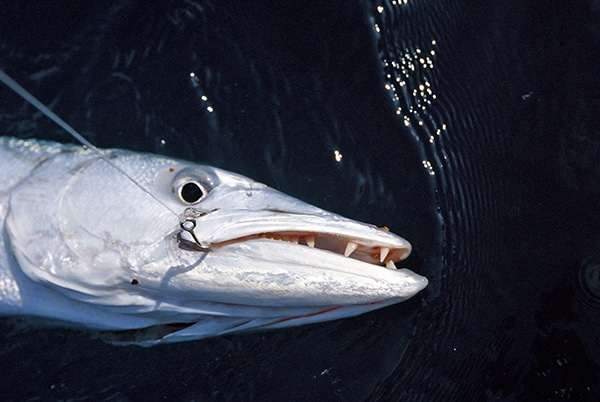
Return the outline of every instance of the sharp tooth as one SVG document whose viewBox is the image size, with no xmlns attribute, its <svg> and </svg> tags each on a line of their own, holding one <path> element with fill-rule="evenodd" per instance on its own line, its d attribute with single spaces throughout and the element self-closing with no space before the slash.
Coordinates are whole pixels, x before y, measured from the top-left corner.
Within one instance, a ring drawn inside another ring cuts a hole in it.
<svg viewBox="0 0 600 402">
<path fill-rule="evenodd" d="M 308 236 L 310 237 L 306 237 L 305 240 L 308 246 L 312 248 L 316 247 L 315 246 L 315 237 L 313 236 Z"/>
<path fill-rule="evenodd" d="M 387 256 L 389 252 L 389 248 L 383 247 L 380 250 L 380 258 L 379 256 L 380 262 L 383 262 Z"/>
<path fill-rule="evenodd" d="M 392 260 L 388 260 L 386 263 L 386 268 L 391 269 L 397 269 L 393 261 Z"/>
<path fill-rule="evenodd" d="M 349 241 L 348 243 L 347 241 L 346 247 L 344 253 L 345 256 L 348 257 L 355 251 L 358 246 L 356 243 Z"/>
<path fill-rule="evenodd" d="M 298 244 L 298 240 L 299 240 L 298 236 L 291 236 L 289 239 L 289 241 L 293 243 Z"/>
</svg>

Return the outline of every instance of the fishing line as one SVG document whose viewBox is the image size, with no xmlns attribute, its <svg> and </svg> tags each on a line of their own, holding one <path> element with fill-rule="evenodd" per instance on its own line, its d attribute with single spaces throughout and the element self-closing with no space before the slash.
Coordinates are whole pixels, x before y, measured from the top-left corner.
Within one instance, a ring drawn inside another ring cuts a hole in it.
<svg viewBox="0 0 600 402">
<path fill-rule="evenodd" d="M 0 68 L 0 80 L 28 102 L 66 131 L 73 137 L 104 160 L 107 163 L 123 175 L 140 189 L 151 197 L 170 212 L 179 218 L 179 215 L 140 184 L 127 173 L 113 162 L 103 153 L 51 110 L 15 81 Z"/>
</svg>

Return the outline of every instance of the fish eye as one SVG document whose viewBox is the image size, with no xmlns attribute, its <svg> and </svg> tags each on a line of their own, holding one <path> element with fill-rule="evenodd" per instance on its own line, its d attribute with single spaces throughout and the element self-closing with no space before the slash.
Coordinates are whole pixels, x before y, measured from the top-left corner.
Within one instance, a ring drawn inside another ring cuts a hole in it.
<svg viewBox="0 0 600 402">
<path fill-rule="evenodd" d="M 208 192 L 203 185 L 196 181 L 187 181 L 178 187 L 177 192 L 180 200 L 187 204 L 196 204 L 204 198 Z"/>
</svg>

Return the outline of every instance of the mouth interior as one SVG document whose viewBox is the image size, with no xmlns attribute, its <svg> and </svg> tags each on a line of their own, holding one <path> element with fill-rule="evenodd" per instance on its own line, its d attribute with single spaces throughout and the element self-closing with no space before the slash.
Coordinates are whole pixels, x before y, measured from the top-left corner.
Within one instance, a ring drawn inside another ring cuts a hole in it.
<svg viewBox="0 0 600 402">
<path fill-rule="evenodd" d="M 384 266 L 391 269 L 396 269 L 394 263 L 402 260 L 406 258 L 410 251 L 408 248 L 397 248 L 382 246 L 375 246 L 367 245 L 356 239 L 351 239 L 336 235 L 319 233 L 303 233 L 289 231 L 291 232 L 263 233 L 243 237 L 232 240 L 211 245 L 212 248 L 259 239 L 288 242 L 311 248 L 319 249 L 328 251 L 371 264 L 379 266 Z"/>
</svg>

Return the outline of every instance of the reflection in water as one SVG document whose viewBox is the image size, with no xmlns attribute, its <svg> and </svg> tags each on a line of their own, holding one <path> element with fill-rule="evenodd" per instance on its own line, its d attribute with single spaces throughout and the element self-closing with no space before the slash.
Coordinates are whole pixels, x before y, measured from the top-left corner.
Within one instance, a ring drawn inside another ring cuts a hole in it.
<svg viewBox="0 0 600 402">
<path fill-rule="evenodd" d="M 577 279 L 574 291 L 575 295 L 576 308 L 583 310 L 577 315 L 583 315 L 589 319 L 596 321 L 600 326 L 600 316 L 597 314 L 600 309 L 600 256 L 595 255 L 586 259 L 577 266 Z"/>
<path fill-rule="evenodd" d="M 429 305 L 417 327 L 417 333 L 400 365 L 373 395 L 385 399 L 404 395 L 408 399 L 451 399 L 531 397 L 585 397 L 596 391 L 597 374 L 574 379 L 572 369 L 597 373 L 600 354 L 596 332 L 600 314 L 598 260 L 588 259 L 576 268 L 572 261 L 598 246 L 585 232 L 590 228 L 595 240 L 597 231 L 590 194 L 597 194 L 597 163 L 591 163 L 599 148 L 590 135 L 593 124 L 585 107 L 574 112 L 582 122 L 574 129 L 567 123 L 560 132 L 550 123 L 567 109 L 548 113 L 559 94 L 548 91 L 546 80 L 552 79 L 546 70 L 533 68 L 532 50 L 554 45 L 547 36 L 528 33 L 532 22 L 538 20 L 537 11 L 505 5 L 468 8 L 458 3 L 414 1 L 402 6 L 397 2 L 385 1 L 369 8 L 380 56 L 385 89 L 395 106 L 395 113 L 418 144 L 423 157 L 422 165 L 434 180 L 439 212 L 443 222 L 442 275 L 432 277 L 440 291 L 428 293 Z M 587 221 L 582 233 L 572 230 L 581 220 Z M 527 23 L 522 13 L 531 12 L 534 17 Z M 587 212 L 573 213 L 575 205 Z M 531 35 L 535 44 L 526 43 Z"/>
</svg>

